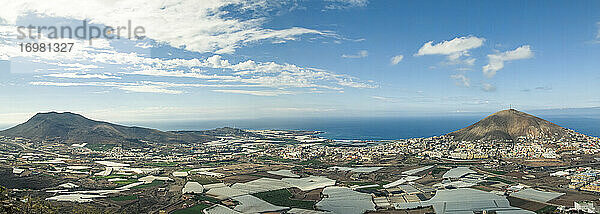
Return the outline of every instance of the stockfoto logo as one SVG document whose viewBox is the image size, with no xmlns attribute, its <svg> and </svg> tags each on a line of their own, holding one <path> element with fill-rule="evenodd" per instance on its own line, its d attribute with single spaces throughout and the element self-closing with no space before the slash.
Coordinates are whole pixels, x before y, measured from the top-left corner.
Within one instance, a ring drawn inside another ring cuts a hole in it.
<svg viewBox="0 0 600 214">
<path fill-rule="evenodd" d="M 132 21 L 128 20 L 126 26 L 105 26 L 101 27 L 94 25 L 90 25 L 87 20 L 83 20 L 81 25 L 73 27 L 74 26 L 36 26 L 32 25 L 24 26 L 18 26 L 17 29 L 18 32 L 17 39 L 21 40 L 28 39 L 41 39 L 44 34 L 47 39 L 54 39 L 75 38 L 85 40 L 89 40 L 90 45 L 93 39 L 103 38 L 108 40 L 126 38 L 130 40 L 135 39 L 137 40 L 144 39 L 146 31 L 144 27 L 140 26 L 133 26 Z"/>
</svg>

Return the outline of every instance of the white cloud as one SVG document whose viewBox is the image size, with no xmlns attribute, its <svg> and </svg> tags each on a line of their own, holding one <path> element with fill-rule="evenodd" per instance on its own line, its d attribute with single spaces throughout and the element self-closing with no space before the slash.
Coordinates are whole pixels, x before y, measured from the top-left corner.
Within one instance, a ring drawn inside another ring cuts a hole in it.
<svg viewBox="0 0 600 214">
<path fill-rule="evenodd" d="M 244 94 L 248 95 L 265 96 L 270 96 L 287 95 L 294 94 L 293 92 L 280 90 L 260 90 L 262 91 L 256 90 L 235 90 L 226 89 L 222 90 L 213 90 L 211 91 L 225 93 Z"/>
<path fill-rule="evenodd" d="M 234 71 L 247 70 L 252 70 L 257 68 L 257 64 L 255 61 L 251 60 L 246 60 L 248 61 L 241 62 L 237 64 L 232 66 L 232 68 Z"/>
<path fill-rule="evenodd" d="M 350 79 L 340 79 L 338 83 L 339 85 L 344 86 L 355 88 L 376 88 L 379 86 L 370 84 L 360 82 L 356 82 Z"/>
<path fill-rule="evenodd" d="M 46 63 L 50 65 L 55 65 L 60 67 L 64 67 L 64 70 L 71 71 L 86 71 L 88 70 L 102 68 L 98 66 L 90 64 L 72 63 L 71 64 L 67 63 L 58 62 L 56 63 Z"/>
<path fill-rule="evenodd" d="M 179 83 L 161 82 L 149 81 L 127 82 L 68 82 L 61 82 L 39 81 L 33 81 L 29 83 L 32 85 L 37 85 L 60 86 L 99 86 L 103 87 L 120 86 L 125 86 L 148 85 L 154 85 L 167 88 L 170 87 L 212 87 L 216 88 L 231 87 L 248 87 L 248 85 L 234 85 L 212 84 L 186 83 Z"/>
<path fill-rule="evenodd" d="M 346 9 L 356 7 L 363 7 L 367 6 L 368 2 L 368 0 L 326 0 L 326 2 L 330 3 L 325 6 L 326 9 Z"/>
<path fill-rule="evenodd" d="M 332 108 L 307 108 L 289 107 L 278 107 L 274 108 L 269 108 L 267 109 L 271 111 L 286 112 L 301 112 L 305 113 L 314 112 L 328 112 L 335 111 L 338 109 Z"/>
<path fill-rule="evenodd" d="M 463 74 L 454 74 L 456 75 L 451 75 L 451 78 L 457 80 L 457 85 L 463 86 L 465 87 L 469 87 L 471 86 L 470 79 Z"/>
<path fill-rule="evenodd" d="M 175 94 L 180 94 L 184 91 L 168 89 L 168 85 L 160 84 L 161 83 L 156 84 L 152 82 L 129 83 L 111 82 L 90 82 L 76 83 L 54 82 L 30 82 L 31 85 L 44 86 L 56 86 L 60 87 L 81 86 L 89 86 L 110 87 L 114 87 L 125 91 L 132 92 L 154 93 Z"/>
<path fill-rule="evenodd" d="M 597 26 L 598 28 L 596 36 L 595 40 L 596 38 L 596 42 L 600 42 L 600 22 L 597 22 Z"/>
<path fill-rule="evenodd" d="M 448 41 L 444 41 L 440 43 L 433 45 L 433 41 L 428 42 L 423 45 L 418 51 L 417 56 L 430 55 L 453 55 L 453 58 L 457 56 L 452 54 L 461 54 L 471 49 L 480 47 L 486 39 L 473 36 L 469 36 L 467 37 L 457 37 L 452 40 Z"/>
<path fill-rule="evenodd" d="M 473 65 L 476 59 L 472 58 L 468 58 L 463 60 L 460 59 L 464 56 L 470 56 L 469 51 L 471 49 L 478 48 L 482 46 L 485 39 L 472 36 L 466 37 L 458 37 L 453 39 L 449 41 L 444 41 L 440 43 L 434 44 L 432 40 L 424 44 L 418 51 L 414 56 L 437 55 L 446 55 L 449 62 L 453 64 L 464 63 L 464 64 Z"/>
<path fill-rule="evenodd" d="M 225 76 L 213 74 L 209 75 L 204 73 L 198 69 L 190 69 L 190 71 L 176 70 L 171 71 L 158 69 L 146 68 L 148 69 L 139 70 L 128 72 L 123 72 L 123 74 L 132 75 L 160 76 L 165 77 L 170 77 L 193 78 L 204 79 L 227 80 L 238 80 L 236 81 L 242 80 L 238 77 L 232 76 Z"/>
<path fill-rule="evenodd" d="M 121 52 L 105 39 L 95 39 L 91 45 L 87 41 L 72 39 L 54 39 L 42 38 L 37 42 L 75 43 L 72 52 L 64 53 L 25 53 L 20 51 L 17 44 L 15 27 L 10 25 L 0 25 L 0 51 L 0 59 L 16 58 L 50 66 L 39 71 L 54 71 L 42 77 L 50 78 L 109 79 L 121 79 L 126 75 L 143 80 L 144 76 L 179 78 L 194 78 L 211 83 L 210 87 L 263 87 L 267 90 L 284 89 L 292 91 L 313 88 L 341 91 L 344 87 L 363 88 L 377 87 L 370 83 L 365 83 L 353 77 L 325 70 L 271 62 L 259 62 L 248 60 L 234 64 L 217 53 L 207 58 L 181 59 L 164 59 L 153 57 L 147 53 Z M 121 1 L 117 4 L 108 4 L 104 1 L 91 1 L 86 3 L 65 1 L 61 3 L 29 2 L 24 3 L 14 2 L 7 3 L 7 7 L 0 8 L 0 16 L 8 23 L 14 23 L 18 17 L 33 11 L 51 17 L 64 17 L 78 19 L 87 18 L 95 23 L 118 24 L 117 18 L 131 17 L 133 25 L 156 27 L 161 23 L 174 32 L 167 32 L 160 28 L 152 38 L 175 46 L 180 43 L 190 50 L 219 52 L 223 49 L 236 48 L 248 42 L 255 42 L 268 39 L 294 40 L 296 35 L 308 32 L 301 28 L 294 28 L 275 30 L 261 28 L 262 19 L 242 20 L 221 18 L 224 14 L 223 7 L 228 6 L 261 7 L 253 4 L 235 0 L 224 2 L 217 0 L 200 5 L 186 0 L 159 2 L 151 1 L 142 5 L 129 1 Z M 124 81 L 120 84 L 93 84 L 88 86 L 111 87 L 128 91 L 141 91 L 176 94 L 186 90 L 180 89 L 170 91 L 152 90 L 146 86 L 132 85 Z M 207 49 L 189 48 L 200 46 L 192 44 L 196 39 L 186 41 L 187 33 L 197 34 L 202 42 L 210 41 L 216 34 L 228 41 L 211 41 L 218 44 Z M 146 17 L 153 12 L 160 13 L 165 20 L 160 20 L 155 23 L 148 23 L 156 16 Z M 73 11 L 55 5 L 81 5 L 80 11 Z M 132 45 L 141 48 L 148 47 L 144 41 L 131 41 Z M 252 35 L 241 40 L 236 38 L 239 34 Z M 196 86 L 172 85 L 170 89 Z M 12 12 L 2 13 L 7 8 L 16 9 Z M 114 74 L 103 73 L 108 67 Z M 238 26 L 231 29 L 226 28 L 230 25 Z M 180 18 L 186 14 L 192 17 Z M 209 33 L 211 37 L 202 37 Z M 321 93 L 315 89 L 312 93 Z M 123 8 L 140 8 L 133 10 Z M 197 7 L 198 11 L 190 10 Z"/>
<path fill-rule="evenodd" d="M 279 41 L 294 40 L 303 34 L 323 35 L 327 36 L 331 34 L 311 29 L 296 27 L 284 29 L 266 29 L 260 26 L 267 20 L 258 13 L 254 18 L 247 19 L 231 18 L 225 8 L 239 9 L 248 12 L 263 10 L 270 5 L 263 1 L 221 0 L 204 1 L 200 2 L 193 0 L 170 0 L 164 1 L 154 0 L 146 1 L 142 4 L 135 0 L 129 0 L 114 2 L 108 2 L 104 0 L 79 1 L 75 0 L 62 0 L 50 2 L 31 0 L 13 1 L 1 0 L 0 19 L 7 24 L 16 24 L 18 17 L 33 13 L 51 17 L 60 17 L 81 20 L 87 19 L 92 23 L 114 26 L 127 26 L 127 21 L 131 20 L 133 26 L 141 26 L 145 28 L 146 36 L 155 40 L 166 43 L 174 47 L 181 47 L 185 45 L 185 49 L 199 52 L 232 53 L 238 48 L 253 42 L 264 40 L 275 40 Z"/>
<path fill-rule="evenodd" d="M 108 79 L 121 79 L 121 77 L 115 76 L 111 74 L 97 74 L 79 73 L 55 73 L 51 74 L 44 75 L 44 76 L 60 78 L 76 78 L 87 79 L 91 78 Z"/>
<path fill-rule="evenodd" d="M 250 60 L 236 64 L 232 64 L 217 55 L 215 55 L 204 60 L 194 59 L 187 60 L 179 59 L 164 60 L 156 58 L 146 58 L 134 53 L 125 53 L 115 52 L 107 53 L 103 52 L 99 53 L 86 52 L 76 56 L 85 61 L 94 61 L 99 64 L 108 64 L 126 66 L 124 69 L 129 71 L 118 72 L 118 74 L 131 75 L 136 75 L 202 79 L 219 84 L 238 82 L 238 86 L 260 86 L 270 88 L 320 88 L 334 90 L 340 90 L 344 87 L 365 88 L 371 88 L 376 87 L 371 84 L 358 82 L 356 78 L 344 75 L 336 74 L 321 69 L 305 68 L 289 64 L 279 64 L 274 62 L 258 63 Z M 107 77 L 66 73 L 64 74 L 53 74 L 47 76 L 49 77 L 76 78 L 109 78 Z M 214 68 L 223 69 L 227 72 L 218 72 L 221 74 L 209 73 L 201 69 L 203 68 Z M 119 76 L 110 76 L 115 78 Z"/>
<path fill-rule="evenodd" d="M 461 60 L 457 58 L 456 60 L 452 60 L 448 62 L 451 64 L 461 64 L 472 65 L 470 66 L 474 65 L 474 64 L 476 60 L 475 58 L 469 58 L 462 60 Z"/>
<path fill-rule="evenodd" d="M 155 93 L 172 94 L 181 94 L 186 92 L 179 88 L 191 88 L 195 87 L 214 88 L 228 88 L 251 87 L 263 87 L 260 85 L 234 85 L 212 84 L 182 83 L 156 82 L 151 81 L 129 82 L 61 82 L 39 81 L 34 81 L 29 83 L 30 85 L 39 86 L 75 87 L 87 86 L 98 87 L 107 87 L 119 89 L 124 91 L 133 92 Z M 302 92 L 279 89 L 275 90 L 252 90 L 230 89 L 213 89 L 214 92 L 227 93 L 243 94 L 261 96 L 269 96 L 288 95 L 301 93 Z M 309 90 L 302 93 L 310 92 L 319 93 L 318 91 Z"/>
<path fill-rule="evenodd" d="M 219 55 L 214 55 L 210 57 L 206 60 L 212 67 L 217 68 L 229 66 L 230 64 L 228 60 L 223 60 L 221 56 Z"/>
<path fill-rule="evenodd" d="M 210 82 L 223 84 L 224 83 L 236 82 L 250 86 L 258 85 L 269 88 L 318 88 L 334 90 L 340 90 L 344 87 L 369 88 L 372 84 L 362 83 L 352 77 L 314 68 L 306 68 L 290 64 L 281 64 L 273 62 L 257 62 L 249 60 L 235 64 L 219 55 L 213 55 L 205 59 L 170 59 L 152 58 L 139 53 L 119 52 L 109 45 L 105 45 L 101 40 L 95 41 L 93 45 L 89 45 L 86 41 L 67 39 L 60 42 L 74 42 L 75 44 L 72 52 L 56 54 L 44 53 L 25 53 L 19 51 L 15 41 L 8 39 L 0 43 L 0 50 L 8 54 L 10 58 L 20 58 L 40 64 L 46 64 L 50 66 L 46 71 L 67 71 L 69 72 L 50 74 L 45 77 L 62 78 L 87 78 L 118 79 L 122 77 L 115 75 L 136 75 L 203 79 Z M 112 75 L 100 75 L 106 66 L 114 70 L 121 70 Z M 205 70 L 213 69 L 212 73 Z M 213 71 L 219 68 L 220 72 Z"/>
<path fill-rule="evenodd" d="M 371 98 L 381 101 L 386 102 L 396 102 L 399 100 L 396 98 L 391 97 L 375 96 L 371 96 Z"/>
<path fill-rule="evenodd" d="M 136 47 L 144 49 L 147 49 L 153 47 L 151 44 L 145 43 L 138 43 L 134 46 Z"/>
<path fill-rule="evenodd" d="M 83 86 L 106 87 L 116 88 L 122 90 L 132 92 L 156 93 L 175 94 L 180 94 L 185 92 L 181 90 L 176 90 L 172 88 L 197 87 L 212 87 L 216 88 L 229 87 L 244 87 L 240 85 L 222 85 L 200 84 L 179 83 L 159 82 L 146 81 L 134 82 L 57 82 L 39 81 L 29 82 L 30 85 L 41 86 L 49 86 L 66 87 Z"/>
<path fill-rule="evenodd" d="M 390 60 L 390 61 L 392 65 L 396 65 L 403 60 L 404 56 L 402 55 L 395 55 L 397 56 L 393 56 Z"/>
<path fill-rule="evenodd" d="M 494 85 L 487 83 L 483 83 L 481 88 L 483 91 L 490 92 L 496 91 L 496 87 Z"/>
<path fill-rule="evenodd" d="M 122 90 L 133 92 L 150 93 L 155 93 L 174 94 L 179 94 L 183 93 L 183 91 L 177 90 L 166 89 L 162 87 L 153 85 L 126 85 L 122 86 L 116 87 Z"/>
<path fill-rule="evenodd" d="M 345 58 L 363 58 L 368 56 L 368 51 L 366 50 L 362 50 L 353 55 L 351 54 L 343 54 L 342 57 Z"/>
<path fill-rule="evenodd" d="M 52 86 L 59 86 L 63 87 L 74 86 L 82 86 L 91 85 L 88 83 L 74 83 L 56 82 L 41 82 L 37 81 L 39 82 L 31 82 L 28 84 L 35 85 Z"/>
<path fill-rule="evenodd" d="M 504 62 L 509 61 L 523 59 L 527 59 L 533 57 L 533 53 L 529 45 L 524 45 L 513 50 L 495 54 L 488 55 L 489 63 L 483 67 L 483 71 L 484 75 L 490 78 L 494 76 L 498 71 L 504 67 Z"/>
<path fill-rule="evenodd" d="M 552 87 L 550 86 L 539 86 L 534 88 L 535 90 L 548 91 L 552 90 Z"/>
</svg>

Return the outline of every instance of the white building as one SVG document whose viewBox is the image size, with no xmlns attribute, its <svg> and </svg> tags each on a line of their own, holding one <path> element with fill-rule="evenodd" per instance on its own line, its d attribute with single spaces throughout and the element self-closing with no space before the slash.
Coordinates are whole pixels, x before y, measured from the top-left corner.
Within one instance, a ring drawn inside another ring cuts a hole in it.
<svg viewBox="0 0 600 214">
<path fill-rule="evenodd" d="M 577 202 L 574 202 L 574 207 L 577 211 L 581 211 L 585 213 L 596 213 L 596 209 L 593 202 L 591 201 L 581 201 Z"/>
</svg>

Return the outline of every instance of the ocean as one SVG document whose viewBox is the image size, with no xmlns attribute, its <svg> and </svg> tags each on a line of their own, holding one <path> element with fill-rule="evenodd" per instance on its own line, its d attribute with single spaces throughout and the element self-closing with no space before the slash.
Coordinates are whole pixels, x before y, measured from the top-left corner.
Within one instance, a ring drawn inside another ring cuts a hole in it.
<svg viewBox="0 0 600 214">
<path fill-rule="evenodd" d="M 171 121 L 115 122 L 123 125 L 153 128 L 165 131 L 178 130 L 204 130 L 222 127 L 232 127 L 246 129 L 276 129 L 299 130 L 316 130 L 325 132 L 320 136 L 330 139 L 349 140 L 386 140 L 438 136 L 466 127 L 484 118 L 487 114 L 467 115 L 462 115 L 426 117 L 406 117 L 340 118 L 263 118 L 259 119 L 219 120 L 177 121 Z M 562 126 L 590 136 L 600 137 L 600 116 L 594 113 L 586 116 L 562 115 L 538 115 L 542 118 Z M 0 131 L 15 125 L 1 124 Z"/>
<path fill-rule="evenodd" d="M 374 140 L 386 140 L 436 136 L 442 135 L 468 126 L 482 119 L 484 116 L 439 116 L 437 117 L 413 117 L 391 118 L 279 118 L 272 118 L 237 120 L 199 121 L 171 122 L 149 122 L 125 123 L 129 125 L 135 125 L 154 128 L 162 130 L 202 130 L 211 129 L 219 127 L 232 127 L 246 129 L 275 129 L 298 130 L 316 130 L 325 132 L 320 136 L 330 139 L 347 140 L 365 140 L 369 139 Z M 600 119 L 592 118 L 580 118 L 559 116 L 555 117 L 543 117 L 543 118 L 567 128 L 575 130 L 581 133 L 597 137 L 600 136 Z"/>
</svg>

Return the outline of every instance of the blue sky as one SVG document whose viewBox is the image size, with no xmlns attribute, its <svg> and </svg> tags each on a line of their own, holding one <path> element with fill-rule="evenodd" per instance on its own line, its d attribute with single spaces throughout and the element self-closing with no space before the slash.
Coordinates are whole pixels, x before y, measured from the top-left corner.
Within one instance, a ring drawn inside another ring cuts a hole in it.
<svg viewBox="0 0 600 214">
<path fill-rule="evenodd" d="M 507 108 L 510 103 L 520 109 L 578 108 L 600 106 L 600 71 L 600 1 L 414 1 L 365 1 L 361 0 L 289 1 L 190 1 L 186 0 L 150 1 L 142 5 L 134 1 L 65 1 L 58 3 L 0 1 L 1 5 L 8 5 L 0 10 L 0 88 L 4 91 L 0 96 L 0 123 L 18 123 L 40 111 L 73 111 L 98 119 L 117 121 L 240 119 L 268 117 L 308 117 L 351 116 L 362 117 L 444 115 L 460 112 L 489 112 Z M 85 19 L 97 26 L 122 26 L 130 19 L 134 25 L 145 27 L 147 39 L 139 40 L 94 40 L 60 39 L 20 40 L 15 38 L 17 25 L 78 26 Z M 75 42 L 73 53 L 22 53 L 18 47 L 21 42 Z"/>
</svg>

